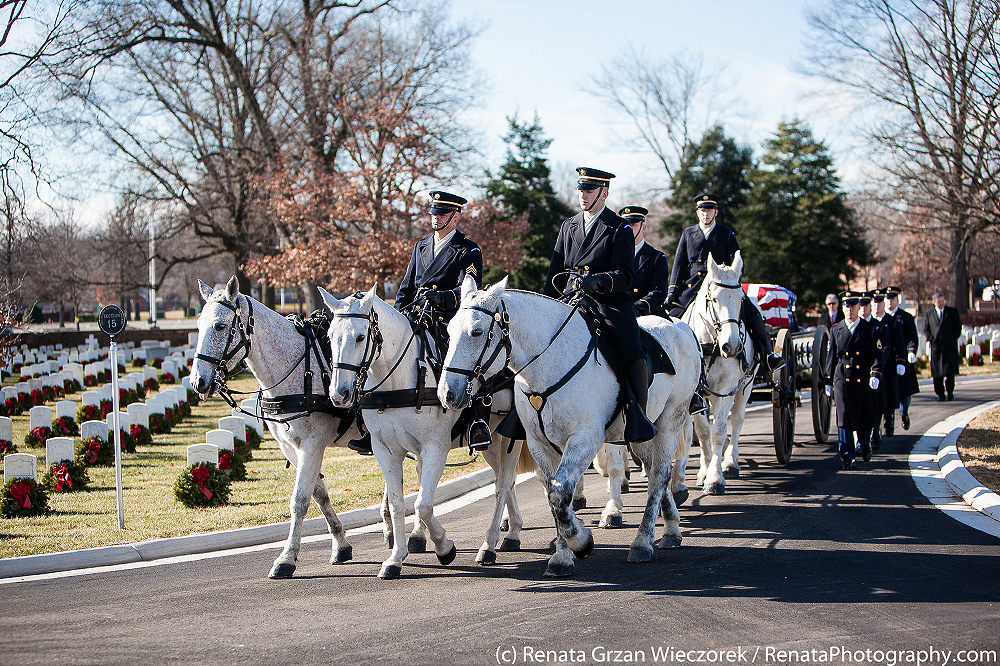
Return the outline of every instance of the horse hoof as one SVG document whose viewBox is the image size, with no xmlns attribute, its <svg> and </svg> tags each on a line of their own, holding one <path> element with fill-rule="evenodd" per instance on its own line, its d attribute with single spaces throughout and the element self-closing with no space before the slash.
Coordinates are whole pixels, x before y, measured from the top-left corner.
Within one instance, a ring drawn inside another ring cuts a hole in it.
<svg viewBox="0 0 1000 666">
<path fill-rule="evenodd" d="M 506 518 L 504 518 L 501 523 L 499 529 L 501 532 L 505 532 L 509 531 L 509 520 Z"/>
<path fill-rule="evenodd" d="M 399 578 L 401 571 L 401 565 L 383 565 L 378 575 L 378 578 L 387 580 Z"/>
<path fill-rule="evenodd" d="M 516 552 L 520 551 L 521 547 L 521 543 L 519 539 L 504 538 L 501 543 L 498 549 L 499 551 L 510 552 Z"/>
<path fill-rule="evenodd" d="M 619 490 L 623 493 L 629 493 L 630 489 L 628 481 L 623 481 L 621 485 L 621 490 Z"/>
<path fill-rule="evenodd" d="M 274 565 L 269 573 L 269 578 L 274 579 L 286 579 L 291 578 L 296 568 L 296 565 L 291 563 L 284 562 L 282 563 L 277 563 Z"/>
<path fill-rule="evenodd" d="M 579 550 L 573 550 L 575 556 L 581 560 L 585 559 L 591 555 L 594 549 L 594 542 L 592 534 L 588 530 L 587 539 L 583 545 Z"/>
<path fill-rule="evenodd" d="M 349 545 L 339 549 L 331 561 L 332 564 L 341 564 L 349 561 L 353 559 L 353 547 Z"/>
<path fill-rule="evenodd" d="M 555 554 L 556 550 L 556 539 L 554 538 L 550 541 L 549 546 L 549 553 Z"/>
<path fill-rule="evenodd" d="M 447 566 L 455 560 L 457 553 L 457 549 L 453 543 L 452 549 L 443 555 L 437 555 L 440 564 Z"/>
<path fill-rule="evenodd" d="M 740 474 L 740 469 L 737 467 L 729 467 L 723 470 L 723 477 L 726 479 L 732 479 L 739 478 Z"/>
<path fill-rule="evenodd" d="M 544 574 L 545 577 L 567 577 L 572 575 L 574 571 L 574 567 L 573 564 L 557 564 L 549 563 Z"/>
<path fill-rule="evenodd" d="M 653 552 L 651 548 L 633 546 L 630 548 L 627 561 L 631 563 L 638 563 L 651 561 L 652 559 Z"/>
<path fill-rule="evenodd" d="M 601 519 L 598 527 L 605 528 L 616 528 L 622 526 L 622 517 L 619 515 L 612 515 Z"/>
<path fill-rule="evenodd" d="M 725 494 L 725 486 L 720 482 L 717 482 L 709 484 L 705 487 L 705 493 L 712 495 L 720 495 Z"/>
<path fill-rule="evenodd" d="M 666 535 L 661 538 L 657 544 L 657 548 L 662 549 L 671 549 L 680 547 L 682 541 L 681 537 L 673 535 Z"/>
<path fill-rule="evenodd" d="M 477 557 L 476 560 L 477 563 L 484 566 L 489 566 L 495 564 L 497 559 L 495 551 L 488 550 L 486 551 L 481 551 Z"/>
<path fill-rule="evenodd" d="M 415 536 L 410 536 L 407 542 L 407 553 L 422 553 L 426 552 L 426 538 Z"/>
<path fill-rule="evenodd" d="M 689 490 L 685 487 L 678 491 L 672 493 L 674 501 L 676 506 L 680 506 L 686 502 L 689 497 Z"/>
<path fill-rule="evenodd" d="M 587 507 L 587 502 L 585 497 L 582 497 L 573 499 L 572 504 L 572 509 L 575 511 L 583 509 Z"/>
</svg>

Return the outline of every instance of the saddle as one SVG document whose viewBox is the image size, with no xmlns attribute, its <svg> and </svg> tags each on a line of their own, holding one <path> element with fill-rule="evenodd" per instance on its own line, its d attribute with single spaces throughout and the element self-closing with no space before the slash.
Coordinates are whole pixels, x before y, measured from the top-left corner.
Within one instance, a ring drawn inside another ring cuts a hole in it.
<svg viewBox="0 0 1000 666">
<path fill-rule="evenodd" d="M 675 368 L 667 353 L 656 338 L 643 328 L 639 326 L 641 350 L 647 361 L 647 366 L 650 370 L 648 382 L 651 386 L 655 374 L 659 373 L 671 375 L 677 374 Z M 609 336 L 602 334 L 605 323 L 597 314 L 588 308 L 582 306 L 579 311 L 592 334 L 597 336 L 599 350 L 606 360 L 615 376 L 622 382 L 620 363 L 617 352 Z"/>
</svg>

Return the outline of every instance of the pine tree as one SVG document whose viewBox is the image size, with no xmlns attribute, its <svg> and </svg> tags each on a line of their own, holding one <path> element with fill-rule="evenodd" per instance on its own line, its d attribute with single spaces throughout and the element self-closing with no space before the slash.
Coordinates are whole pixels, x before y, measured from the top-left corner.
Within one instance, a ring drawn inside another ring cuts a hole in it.
<svg viewBox="0 0 1000 666">
<path fill-rule="evenodd" d="M 487 170 L 488 181 L 484 185 L 487 198 L 498 198 L 505 212 L 511 216 L 527 215 L 528 228 L 524 236 L 524 254 L 516 270 L 511 272 L 509 286 L 537 291 L 542 290 L 561 222 L 574 214 L 572 209 L 556 195 L 550 179 L 550 171 L 545 154 L 552 140 L 543 137 L 537 114 L 531 124 L 521 123 L 516 117 L 508 117 L 510 128 L 504 140 L 508 145 L 506 160 L 495 177 Z M 494 281 L 498 276 L 487 274 L 486 281 Z"/>
<path fill-rule="evenodd" d="M 740 210 L 738 230 L 747 280 L 778 284 L 789 288 L 797 295 L 799 308 L 813 309 L 821 303 L 827 293 L 837 291 L 856 274 L 856 267 L 868 265 L 872 260 L 872 251 L 854 213 L 848 206 L 831 158 L 825 145 L 814 139 L 811 131 L 801 119 L 780 123 L 774 137 L 765 141 L 765 152 L 758 167 L 751 171 L 748 203 Z"/>
<path fill-rule="evenodd" d="M 710 192 L 718 196 L 720 205 L 718 221 L 731 228 L 738 229 L 738 211 L 747 201 L 747 192 L 749 188 L 748 175 L 753 166 L 752 148 L 745 146 L 738 146 L 735 140 L 726 136 L 722 127 L 717 125 L 704 134 L 699 144 L 690 143 L 685 149 L 683 159 L 672 181 L 672 195 L 666 202 L 677 211 L 661 221 L 661 230 L 666 238 L 673 239 L 663 248 L 668 257 L 672 257 L 681 233 L 685 227 L 698 223 L 693 200 L 699 193 Z"/>
</svg>

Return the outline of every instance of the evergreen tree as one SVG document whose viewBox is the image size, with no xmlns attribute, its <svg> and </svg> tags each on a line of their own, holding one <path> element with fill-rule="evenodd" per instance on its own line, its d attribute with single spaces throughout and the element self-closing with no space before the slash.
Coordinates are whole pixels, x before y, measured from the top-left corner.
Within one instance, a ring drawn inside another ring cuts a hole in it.
<svg viewBox="0 0 1000 666">
<path fill-rule="evenodd" d="M 719 212 L 718 221 L 731 228 L 738 229 L 737 212 L 747 201 L 747 192 L 749 188 L 748 174 L 753 167 L 752 149 L 747 146 L 738 146 L 735 140 L 726 136 L 722 127 L 717 125 L 704 134 L 699 144 L 690 143 L 686 146 L 681 164 L 672 180 L 672 195 L 666 202 L 677 211 L 661 221 L 661 230 L 671 243 L 663 248 L 668 257 L 672 257 L 682 230 L 697 222 L 693 200 L 699 193 L 710 192 L 719 196 Z"/>
<path fill-rule="evenodd" d="M 819 306 L 827 293 L 837 291 L 856 274 L 856 267 L 867 265 L 872 261 L 872 251 L 864 237 L 864 231 L 846 202 L 832 160 L 825 145 L 814 139 L 811 131 L 801 119 L 779 123 L 777 134 L 766 142 L 761 164 L 750 173 L 749 201 L 739 212 L 739 237 L 745 268 L 745 280 L 779 284 L 789 288 L 797 295 L 799 307 L 810 310 Z"/>
<path fill-rule="evenodd" d="M 520 264 L 510 275 L 509 286 L 536 291 L 542 291 L 561 222 L 573 215 L 573 210 L 556 195 L 550 179 L 550 171 L 545 154 L 552 140 L 543 137 L 537 114 L 531 124 L 521 123 L 516 117 L 508 117 L 510 128 L 504 140 L 508 145 L 506 161 L 495 176 L 487 171 L 488 180 L 485 184 L 486 198 L 498 198 L 505 212 L 513 217 L 525 215 L 529 227 L 524 235 L 524 253 Z M 492 281 L 502 276 L 487 274 L 486 281 Z"/>
</svg>

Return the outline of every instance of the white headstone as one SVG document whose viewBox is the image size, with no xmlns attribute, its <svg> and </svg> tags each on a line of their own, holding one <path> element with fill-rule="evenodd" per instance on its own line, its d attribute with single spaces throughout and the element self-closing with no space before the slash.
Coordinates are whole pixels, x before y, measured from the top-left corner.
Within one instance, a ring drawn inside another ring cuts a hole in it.
<svg viewBox="0 0 1000 666">
<path fill-rule="evenodd" d="M 244 411 L 254 415 L 260 415 L 256 398 L 248 398 L 241 401 L 240 406 Z M 261 437 L 265 437 L 266 429 L 264 422 L 256 417 L 243 415 L 247 422 L 255 429 Z"/>
<path fill-rule="evenodd" d="M 7 417 L 0 417 L 0 440 L 4 440 L 9 442 L 13 442 L 13 422 L 11 418 Z"/>
<path fill-rule="evenodd" d="M 146 349 L 136 349 L 132 351 L 133 361 L 139 360 L 146 361 Z"/>
<path fill-rule="evenodd" d="M 36 456 L 30 454 L 17 453 L 4 456 L 3 460 L 4 470 L 4 484 L 16 478 L 28 478 L 33 480 L 37 480 L 37 460 Z"/>
<path fill-rule="evenodd" d="M 191 445 L 187 447 L 187 462 L 188 466 L 201 462 L 206 462 L 218 465 L 219 451 L 218 447 L 208 443 Z"/>
<path fill-rule="evenodd" d="M 22 354 L 15 354 L 12 358 L 12 363 L 15 365 L 23 365 L 24 363 L 24 358 Z"/>
<path fill-rule="evenodd" d="M 51 428 L 52 423 L 51 410 L 48 406 L 34 406 L 29 411 L 29 428 L 32 430 L 39 427 L 47 427 Z"/>
<path fill-rule="evenodd" d="M 247 424 L 243 416 L 230 416 L 219 419 L 219 429 L 228 430 L 233 434 L 234 438 L 246 443 L 246 433 L 245 428 Z"/>
<path fill-rule="evenodd" d="M 148 414 L 152 414 L 156 413 L 162 415 L 164 414 L 164 405 L 162 401 L 158 399 L 154 398 L 146 401 L 145 405 L 147 406 Z"/>
<path fill-rule="evenodd" d="M 199 333 L 197 332 L 188 332 L 188 346 L 194 347 L 197 345 Z"/>
<path fill-rule="evenodd" d="M 214 445 L 220 449 L 224 449 L 234 451 L 234 439 L 233 434 L 230 430 L 217 429 L 206 432 L 206 443 Z"/>
<path fill-rule="evenodd" d="M 78 362 L 80 357 L 79 352 L 73 351 L 75 352 L 70 352 L 69 357 L 69 362 L 74 363 Z"/>
<path fill-rule="evenodd" d="M 81 395 L 82 406 L 100 406 L 101 394 L 97 391 L 86 391 Z"/>
<path fill-rule="evenodd" d="M 165 359 L 162 366 L 162 370 L 165 374 L 170 373 L 174 378 L 176 380 L 178 374 L 178 370 L 177 363 L 170 359 Z"/>
<path fill-rule="evenodd" d="M 133 403 L 128 405 L 127 410 L 131 423 L 139 424 L 148 429 L 149 427 L 149 413 L 147 405 L 144 403 Z"/>
<path fill-rule="evenodd" d="M 163 359 L 167 356 L 168 350 L 167 348 L 162 346 L 156 347 L 152 347 L 147 348 L 146 353 L 147 360 L 151 363 L 157 359 Z"/>
<path fill-rule="evenodd" d="M 76 407 L 75 402 L 68 400 L 57 401 L 55 408 L 56 419 L 65 416 L 75 420 L 76 416 Z"/>
<path fill-rule="evenodd" d="M 80 426 L 81 430 L 81 438 L 85 443 L 95 436 L 100 437 L 102 441 L 109 442 L 108 433 L 109 431 L 107 425 L 104 421 L 91 420 L 85 422 Z"/>
<path fill-rule="evenodd" d="M 82 388 L 84 381 L 84 375 L 83 366 L 79 363 L 74 363 L 72 362 L 64 366 L 64 371 L 67 371 L 71 373 L 71 377 L 77 381 Z"/>
<path fill-rule="evenodd" d="M 46 442 L 46 470 L 50 470 L 53 464 L 66 460 L 74 460 L 75 456 L 74 445 L 74 439 L 67 437 L 51 437 Z"/>
<path fill-rule="evenodd" d="M 101 401 L 113 401 L 113 384 L 104 384 L 99 387 L 96 390 L 100 397 Z"/>
<path fill-rule="evenodd" d="M 189 376 L 184 376 L 181 381 L 181 386 L 187 391 L 192 390 L 191 384 Z"/>
<path fill-rule="evenodd" d="M 36 390 L 41 392 L 42 388 L 42 383 L 40 379 L 31 378 L 28 382 L 28 390 L 29 394 Z"/>
<path fill-rule="evenodd" d="M 18 396 L 18 392 L 17 388 L 12 386 L 8 386 L 3 388 L 3 393 L 4 399 L 12 399 L 16 401 Z"/>
<path fill-rule="evenodd" d="M 127 433 L 130 431 L 131 425 L 131 420 L 127 412 L 123 412 L 119 411 L 119 428 Z M 109 433 L 113 432 L 113 419 L 114 413 L 112 412 L 106 416 L 106 423 Z"/>
<path fill-rule="evenodd" d="M 155 367 L 149 366 L 145 366 L 142 368 L 143 376 L 143 380 L 150 379 L 158 380 L 158 371 Z"/>
<path fill-rule="evenodd" d="M 28 382 L 18 382 L 14 385 L 19 394 L 30 394 L 30 390 Z"/>
</svg>

